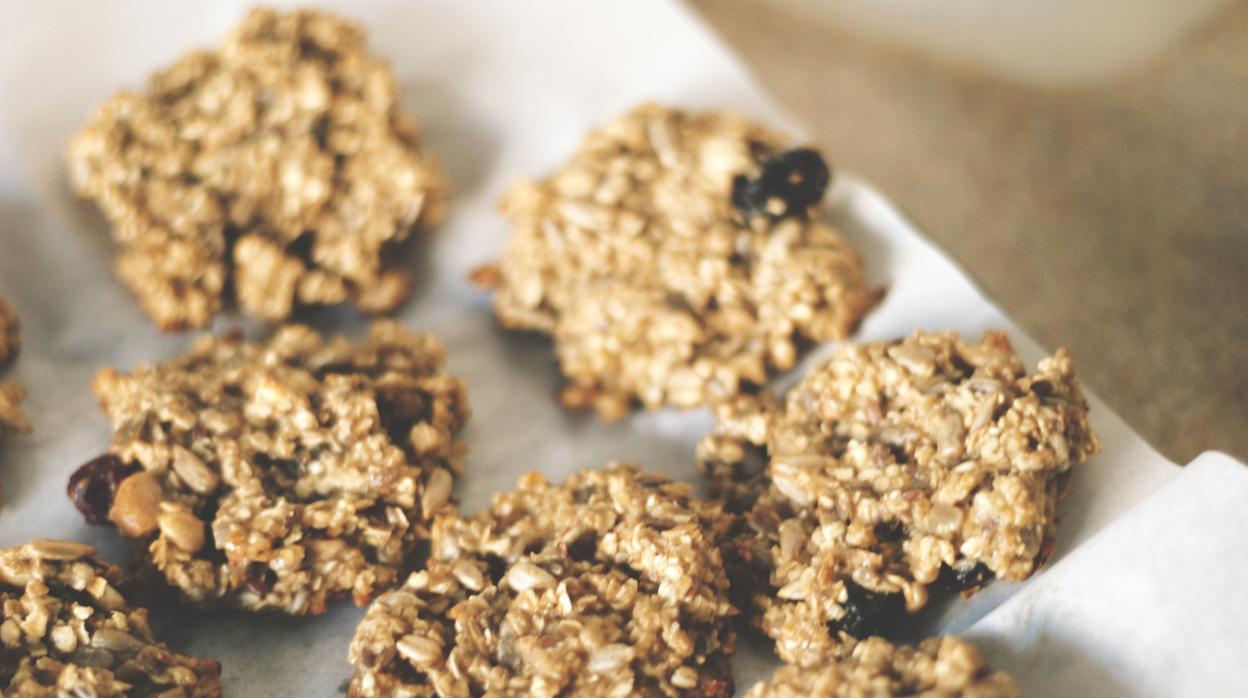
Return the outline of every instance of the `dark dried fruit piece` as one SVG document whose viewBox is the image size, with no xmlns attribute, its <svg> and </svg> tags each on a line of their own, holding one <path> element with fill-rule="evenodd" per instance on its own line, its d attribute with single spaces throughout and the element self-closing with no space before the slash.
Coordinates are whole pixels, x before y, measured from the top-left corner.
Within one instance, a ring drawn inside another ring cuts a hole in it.
<svg viewBox="0 0 1248 698">
<path fill-rule="evenodd" d="M 850 580 L 845 580 L 847 599 L 841 604 L 845 612 L 841 618 L 828 624 L 829 628 L 834 635 L 840 630 L 860 639 L 877 635 L 887 637 L 906 613 L 904 598 L 900 593 L 887 593 L 873 592 Z"/>
<path fill-rule="evenodd" d="M 755 180 L 741 175 L 733 181 L 732 204 L 746 215 L 763 214 L 775 219 L 804 214 L 822 199 L 831 178 L 830 170 L 820 154 L 813 149 L 801 148 L 779 153 L 763 163 L 761 175 Z"/>
<path fill-rule="evenodd" d="M 141 469 L 136 465 L 124 463 L 120 458 L 112 454 L 105 454 L 88 462 L 76 470 L 69 480 L 67 493 L 74 505 L 91 525 L 102 525 L 110 523 L 108 515 L 121 482 Z"/>
<path fill-rule="evenodd" d="M 994 573 L 982 563 L 976 562 L 972 564 L 964 564 L 957 567 L 942 566 L 941 571 L 936 583 L 936 587 L 941 590 L 953 593 L 977 589 L 994 579 Z"/>
</svg>

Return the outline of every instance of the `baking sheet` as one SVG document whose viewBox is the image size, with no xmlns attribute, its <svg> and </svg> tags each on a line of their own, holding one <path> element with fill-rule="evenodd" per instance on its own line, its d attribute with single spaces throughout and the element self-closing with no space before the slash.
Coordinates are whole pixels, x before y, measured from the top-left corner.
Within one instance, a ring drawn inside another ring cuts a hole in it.
<svg viewBox="0 0 1248 698">
<path fill-rule="evenodd" d="M 413 299 L 399 314 L 410 326 L 434 331 L 448 347 L 450 370 L 467 379 L 474 417 L 463 436 L 471 449 L 457 493 L 465 511 L 476 511 L 526 470 L 541 470 L 558 479 L 580 468 L 628 458 L 694 482 L 693 447 L 711 421 L 706 411 L 650 413 L 609 425 L 562 411 L 551 398 L 558 378 L 547 343 L 537 338 L 505 334 L 492 322 L 487 299 L 463 280 L 470 268 L 496 258 L 507 233 L 494 204 L 516 177 L 540 175 L 569 155 L 586 129 L 646 98 L 693 107 L 729 107 L 776 125 L 787 124 L 733 56 L 685 7 L 666 1 L 589 3 L 561 2 L 323 3 L 366 26 L 374 51 L 391 59 L 408 107 L 425 124 L 425 143 L 444 158 L 456 190 L 447 223 L 402 260 L 419 274 Z M 35 432 L 0 444 L 0 545 L 17 544 L 37 535 L 91 542 L 115 562 L 127 558 L 115 532 L 85 526 L 63 493 L 68 474 L 104 449 L 110 433 L 86 386 L 99 367 L 160 360 L 176 355 L 193 337 L 158 333 L 111 271 L 112 250 L 101 218 L 69 195 L 60 158 L 62 146 L 94 106 L 121 86 L 138 86 L 147 74 L 194 46 L 215 45 L 248 8 L 246 2 L 59 2 L 0 5 L 0 26 L 8 27 L 0 61 L 0 291 L 23 316 L 24 350 L 10 375 L 25 384 Z M 1246 602 L 1219 586 L 1220 596 L 1165 595 L 1176 571 L 1164 565 L 1134 568 L 1113 551 L 1148 550 L 1168 531 L 1172 548 L 1184 539 L 1189 561 L 1218 566 L 1231 579 L 1248 580 L 1243 564 L 1219 555 L 1226 545 L 1248 546 L 1248 532 L 1207 520 L 1221 510 L 1200 507 L 1206 489 L 1186 485 L 1192 474 L 1167 463 L 1094 397 L 1092 418 L 1106 452 L 1081 468 L 1063 505 L 1057 552 L 1047 569 L 1023 585 L 997 583 L 972 599 L 924 614 L 923 631 L 970 629 L 997 663 L 1018 673 L 1028 694 L 1146 692 L 1150 648 L 1126 643 L 1109 653 L 1104 628 L 1130 628 L 1141 610 L 1104 587 L 1104 603 L 1073 606 L 1083 587 L 1061 580 L 1118 579 L 1178 618 L 1185 604 L 1214 603 L 1247 621 Z M 864 322 L 859 340 L 897 337 L 918 328 L 955 329 L 974 336 L 988 328 L 1006 327 L 1031 366 L 1043 354 L 877 192 L 843 172 L 832 190 L 833 217 L 866 257 L 871 278 L 890 287 L 886 301 Z M 345 650 L 362 611 L 346 603 L 315 619 L 157 608 L 153 613 L 161 636 L 178 649 L 222 660 L 227 696 L 335 695 L 350 675 Z M 1182 663 L 1207 644 L 1248 648 L 1247 623 L 1219 625 L 1215 634 L 1190 637 L 1167 656 Z M 743 690 L 776 666 L 767 648 L 746 643 L 733 665 Z M 348 308 L 311 311 L 300 318 L 324 330 L 358 334 L 367 323 Z M 1208 473 L 1228 491 L 1248 491 L 1240 466 Z M 1187 672 L 1191 694 L 1233 685 L 1202 682 L 1210 672 Z M 255 335 L 264 329 L 232 315 L 217 319 L 216 330 L 241 324 Z M 1133 517 L 1172 523 L 1149 531 L 1121 523 Z M 1067 622 L 1047 609 L 1075 608 L 1083 622 Z M 1063 674 L 1067 656 L 1078 656 L 1084 671 Z M 801 370 L 776 381 L 790 384 Z"/>
</svg>

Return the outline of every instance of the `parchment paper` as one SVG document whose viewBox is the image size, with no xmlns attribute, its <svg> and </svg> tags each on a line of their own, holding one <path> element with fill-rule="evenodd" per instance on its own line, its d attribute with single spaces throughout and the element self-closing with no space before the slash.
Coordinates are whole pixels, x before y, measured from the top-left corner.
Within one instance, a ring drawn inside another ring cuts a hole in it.
<svg viewBox="0 0 1248 698">
<path fill-rule="evenodd" d="M 391 59 L 409 107 L 426 126 L 425 143 L 445 159 L 456 189 L 449 221 L 401 260 L 420 274 L 413 299 L 400 314 L 409 325 L 434 331 L 448 346 L 450 369 L 468 380 L 474 417 L 467 431 L 467 475 L 455 489 L 465 511 L 475 511 L 527 470 L 542 470 L 554 478 L 613 459 L 631 459 L 694 482 L 693 447 L 711 421 L 706 411 L 644 413 L 612 425 L 564 413 L 552 399 L 558 377 L 546 342 L 498 331 L 485 298 L 463 280 L 471 267 L 497 258 L 506 233 L 494 205 L 514 178 L 540 175 L 569 155 L 586 129 L 646 98 L 695 107 L 729 107 L 779 126 L 787 124 L 731 54 L 684 7 L 670 2 L 568 2 L 326 3 L 367 27 L 374 51 Z M 115 562 L 127 557 L 115 532 L 86 526 L 65 498 L 64 483 L 74 468 L 104 450 L 110 433 L 86 386 L 102 365 L 126 366 L 173 357 L 192 337 L 158 333 L 111 272 L 112 250 L 101 218 L 68 194 L 60 149 L 93 107 L 121 86 L 138 87 L 147 74 L 194 46 L 215 45 L 246 10 L 246 2 L 83 2 L 6 3 L 0 7 L 0 87 L 0 292 L 16 306 L 24 322 L 25 349 L 10 375 L 27 385 L 34 434 L 5 440 L 0 449 L 0 545 L 17 544 L 37 535 L 89 541 Z M 1236 506 L 1248 496 L 1248 474 L 1236 463 L 1181 470 L 1162 459 L 1096 398 L 1092 418 L 1106 451 L 1079 470 L 1064 504 L 1057 553 L 1044 572 L 1022 585 L 998 583 L 976 597 L 924 614 L 920 632 L 970 630 L 998 665 L 1016 672 L 1027 694 L 1244 695 L 1248 615 L 1243 592 L 1248 532 Z M 1006 327 L 1031 365 L 1043 354 L 881 196 L 843 172 L 832 190 L 833 216 L 865 255 L 873 278 L 890 289 L 886 301 L 865 323 L 858 339 L 892 338 L 921 328 L 954 329 L 976 336 L 986 328 Z M 175 648 L 222 660 L 228 696 L 325 696 L 337 694 L 350 674 L 345 650 L 362 611 L 346 602 L 320 617 L 299 619 L 158 607 L 153 611 L 160 634 Z M 739 687 L 746 688 L 776 666 L 767 647 L 747 642 L 734 662 Z M 313 311 L 300 318 L 328 331 L 359 333 L 366 322 L 349 309 Z M 254 335 L 265 329 L 228 315 L 215 328 L 243 325 Z M 800 369 L 776 383 L 791 384 Z"/>
</svg>

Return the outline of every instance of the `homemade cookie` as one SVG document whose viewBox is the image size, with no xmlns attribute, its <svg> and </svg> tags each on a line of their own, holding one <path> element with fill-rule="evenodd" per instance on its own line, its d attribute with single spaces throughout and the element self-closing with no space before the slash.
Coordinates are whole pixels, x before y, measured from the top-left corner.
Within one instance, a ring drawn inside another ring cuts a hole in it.
<svg viewBox="0 0 1248 698">
<path fill-rule="evenodd" d="M 100 698 L 127 696 L 148 696 L 164 698 L 208 698 L 221 696 L 219 663 L 177 654 L 153 638 L 145 609 L 131 606 L 117 588 L 121 580 L 121 570 L 98 559 L 92 547 L 72 542 L 35 539 L 24 545 L 0 550 L 0 694 L 21 697 L 52 696 L 78 696 Z"/>
<path fill-rule="evenodd" d="M 30 430 L 30 423 L 20 407 L 20 403 L 25 396 L 25 390 L 16 382 L 0 380 L 0 433 Z M 20 348 L 20 324 L 17 316 L 12 308 L 4 299 L 0 297 L 0 369 L 5 368 L 16 356 Z"/>
<path fill-rule="evenodd" d="M 651 409 L 666 405 L 692 407 L 765 383 L 771 373 L 791 367 L 808 342 L 847 337 L 880 294 L 866 286 L 859 257 L 817 213 L 831 173 L 817 152 L 807 149 L 785 150 L 785 138 L 726 112 L 690 113 L 648 103 L 590 133 L 571 160 L 542 182 L 521 182 L 506 196 L 501 209 L 513 228 L 502 262 L 475 270 L 474 282 L 495 290 L 494 309 L 504 327 L 550 334 L 567 383 L 561 399 L 569 408 L 594 407 L 603 419 L 620 418 L 638 402 Z"/>
<path fill-rule="evenodd" d="M 443 215 L 448 186 L 436 160 L 421 149 L 417 125 L 398 111 L 399 91 L 387 63 L 366 53 L 363 33 L 356 25 L 314 10 L 283 12 L 257 8 L 216 51 L 193 51 L 151 78 L 145 92 L 122 91 L 101 106 L 68 147 L 67 161 L 71 182 L 80 195 L 95 202 L 112 225 L 112 237 L 121 247 L 116 270 L 162 330 L 206 326 L 228 298 L 234 298 L 244 312 L 269 321 L 287 319 L 295 306 L 350 301 L 367 312 L 389 312 L 408 295 L 409 275 L 383 264 L 414 226 L 436 224 Z"/>
<path fill-rule="evenodd" d="M 971 591 L 994 577 L 1025 580 L 1049 554 L 1057 522 L 1055 509 L 1072 469 L 1100 449 L 1087 421 L 1088 408 L 1065 349 L 1040 362 L 1038 371 L 1028 374 L 1003 333 L 989 332 L 979 344 L 964 342 L 952 333 L 919 333 L 903 340 L 841 347 L 781 400 L 773 396 L 743 397 L 720 407 L 717 427 L 699 446 L 699 461 L 718 483 L 732 509 L 744 512 L 735 530 L 728 560 L 752 620 L 774 639 L 781 658 L 809 668 L 838 653 L 839 630 L 858 637 L 887 633 L 898 621 L 927 604 L 929 589 Z"/>
<path fill-rule="evenodd" d="M 978 651 L 971 644 L 951 636 L 926 639 L 916 647 L 895 647 L 877 636 L 859 642 L 851 641 L 845 659 L 808 669 L 789 664 L 778 670 L 769 681 L 758 683 L 746 694 L 746 698 L 856 698 L 864 696 L 960 696 L 964 698 L 1015 698 L 1020 694 L 1012 679 L 1003 672 L 990 673 Z"/>
<path fill-rule="evenodd" d="M 109 453 L 81 467 L 70 480 L 69 496 L 91 523 L 112 523 L 135 542 L 149 566 L 191 603 L 301 614 L 323 612 L 329 599 L 350 593 L 358 605 L 365 603 L 378 591 L 393 586 L 434 514 L 449 508 L 453 474 L 459 473 L 462 447 L 453 440 L 468 416 L 464 382 L 442 372 L 444 349 L 431 335 L 410 333 L 394 321 L 374 323 L 367 339 L 354 344 L 341 337 L 326 342 L 309 327 L 284 326 L 266 343 L 246 341 L 236 334 L 200 338 L 185 355 L 167 363 L 140 367 L 127 375 L 106 367 L 91 385 L 115 431 Z"/>
<path fill-rule="evenodd" d="M 690 487 L 628 465 L 614 464 L 600 471 L 582 471 L 557 487 L 535 472 L 522 477 L 517 490 L 497 495 L 489 509 L 471 518 L 439 517 L 434 526 L 431 558 L 426 569 L 413 574 L 401 588 L 378 597 L 359 627 L 348 654 L 356 671 L 348 691 L 351 697 L 507 695 L 558 696 L 730 696 L 733 688 L 727 658 L 735 644 L 727 581 L 718 544 L 721 516 L 718 507 L 692 497 Z"/>
</svg>

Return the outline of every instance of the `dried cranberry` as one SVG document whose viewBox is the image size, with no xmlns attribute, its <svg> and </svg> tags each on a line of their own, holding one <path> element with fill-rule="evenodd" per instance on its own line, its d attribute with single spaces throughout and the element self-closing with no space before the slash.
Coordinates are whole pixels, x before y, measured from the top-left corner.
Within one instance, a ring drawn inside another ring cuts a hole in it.
<svg viewBox="0 0 1248 698">
<path fill-rule="evenodd" d="M 121 482 L 141 469 L 136 465 L 124 463 L 120 458 L 112 454 L 106 454 L 91 460 L 76 470 L 69 480 L 67 491 L 69 498 L 90 524 L 100 525 L 109 523 L 108 514 Z"/>
<path fill-rule="evenodd" d="M 828 624 L 833 633 L 843 631 L 857 638 L 863 638 L 874 635 L 888 635 L 904 616 L 905 612 L 904 597 L 899 593 L 883 593 L 871 591 L 850 580 L 845 580 L 847 600 L 841 605 L 845 612 L 841 618 Z"/>
<path fill-rule="evenodd" d="M 756 180 L 740 175 L 733 181 L 732 204 L 746 215 L 763 214 L 776 219 L 805 213 L 822 199 L 831 178 L 830 170 L 820 154 L 813 149 L 803 148 L 782 152 L 763 162 L 761 175 Z M 783 211 L 772 210 L 768 204 L 774 200 L 779 200 L 783 205 Z"/>
</svg>

